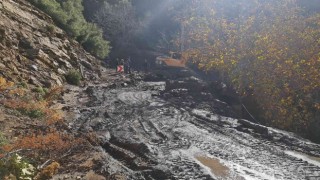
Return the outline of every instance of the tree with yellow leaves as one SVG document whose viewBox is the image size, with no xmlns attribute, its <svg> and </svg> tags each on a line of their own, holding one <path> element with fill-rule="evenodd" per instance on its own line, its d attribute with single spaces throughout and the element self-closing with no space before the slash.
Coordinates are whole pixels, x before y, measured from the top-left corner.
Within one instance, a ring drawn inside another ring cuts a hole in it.
<svg viewBox="0 0 320 180">
<path fill-rule="evenodd" d="M 204 70 L 218 70 L 225 80 L 245 97 L 249 96 L 254 98 L 263 112 L 260 116 L 266 123 L 280 128 L 297 132 L 310 137 L 320 142 L 320 132 L 315 128 L 320 128 L 320 24 L 320 12 L 307 13 L 293 0 L 268 1 L 248 0 L 227 0 L 223 1 L 213 0 L 193 0 L 189 8 L 189 12 L 183 22 L 187 29 L 186 51 L 190 51 L 196 64 Z"/>
</svg>

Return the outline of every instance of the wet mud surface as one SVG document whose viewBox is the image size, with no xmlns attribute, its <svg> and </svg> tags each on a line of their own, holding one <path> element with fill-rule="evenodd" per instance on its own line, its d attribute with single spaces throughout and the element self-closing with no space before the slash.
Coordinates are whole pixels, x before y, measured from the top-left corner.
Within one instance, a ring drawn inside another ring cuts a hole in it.
<svg viewBox="0 0 320 180">
<path fill-rule="evenodd" d="M 85 89 L 86 97 L 79 97 L 79 102 L 83 103 L 79 108 L 71 109 L 75 115 L 75 121 L 69 124 L 72 130 L 85 133 L 93 131 L 100 135 L 101 142 L 100 147 L 106 154 L 106 161 L 100 168 L 100 173 L 113 174 L 118 173 L 129 179 L 197 179 L 201 180 L 210 179 L 315 179 L 320 179 L 320 146 L 289 133 L 252 123 L 248 121 L 231 118 L 235 116 L 228 104 L 216 99 L 215 95 L 210 92 L 210 88 L 207 83 L 201 80 L 193 72 L 176 70 L 165 74 L 171 76 L 165 78 L 161 75 L 161 71 L 156 75 L 150 75 L 143 80 L 143 77 L 134 76 L 128 79 L 126 83 L 104 84 L 90 85 Z"/>
</svg>

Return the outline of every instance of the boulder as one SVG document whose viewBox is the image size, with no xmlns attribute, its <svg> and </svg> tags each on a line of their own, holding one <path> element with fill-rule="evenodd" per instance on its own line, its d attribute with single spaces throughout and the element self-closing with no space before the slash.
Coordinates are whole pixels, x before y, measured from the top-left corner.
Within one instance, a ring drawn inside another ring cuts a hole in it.
<svg viewBox="0 0 320 180">
<path fill-rule="evenodd" d="M 54 86 L 54 83 L 52 81 L 48 80 L 40 82 L 43 84 L 45 88 L 49 88 L 48 89 Z"/>
<path fill-rule="evenodd" d="M 54 49 L 48 48 L 50 49 L 46 49 L 45 51 L 51 58 L 56 59 L 62 58 L 63 59 L 67 59 L 69 60 L 70 58 L 67 54 L 62 51 L 58 49 Z"/>
<path fill-rule="evenodd" d="M 52 64 L 56 67 L 60 66 L 59 65 L 59 63 L 55 61 L 53 61 Z"/>
<path fill-rule="evenodd" d="M 19 72 L 17 68 L 13 63 L 9 62 L 7 65 L 7 66 L 13 73 L 17 74 Z"/>
<path fill-rule="evenodd" d="M 51 73 L 50 75 L 51 79 L 55 81 L 55 82 L 58 86 L 62 86 L 63 83 L 61 82 L 63 82 L 61 78 L 57 75 L 55 73 Z"/>
<path fill-rule="evenodd" d="M 86 68 L 90 70 L 93 70 L 92 64 L 87 61 L 83 59 L 81 59 L 81 64 Z"/>
<path fill-rule="evenodd" d="M 22 38 L 21 40 L 20 38 L 19 45 L 18 43 L 19 48 L 24 49 L 34 49 L 35 45 L 34 44 L 31 40 L 26 38 Z"/>
<path fill-rule="evenodd" d="M 97 174 L 92 170 L 88 172 L 84 178 L 86 180 L 106 180 L 106 178 L 102 176 Z"/>
<path fill-rule="evenodd" d="M 79 59 L 76 53 L 74 52 L 73 51 L 70 55 L 70 62 L 75 66 L 79 65 L 78 64 L 78 59 Z"/>
<path fill-rule="evenodd" d="M 7 67 L 2 63 L 0 63 L 0 67 L 1 69 L 5 69 Z"/>
<path fill-rule="evenodd" d="M 36 86 L 42 86 L 42 85 L 38 80 L 36 77 L 32 76 L 31 75 L 28 81 L 28 83 Z"/>
<path fill-rule="evenodd" d="M 35 65 L 31 65 L 30 68 L 34 71 L 38 71 L 38 67 Z"/>
<path fill-rule="evenodd" d="M 24 52 L 26 52 L 26 55 L 29 59 L 34 60 L 35 58 L 35 56 L 36 58 L 39 50 L 37 49 L 28 49 Z"/>
<path fill-rule="evenodd" d="M 57 69 L 57 73 L 61 75 L 65 75 L 67 73 L 65 71 L 59 68 Z"/>
<path fill-rule="evenodd" d="M 76 61 L 78 60 L 78 57 L 76 53 L 74 52 L 73 51 L 70 55 L 71 60 Z"/>
<path fill-rule="evenodd" d="M 40 49 L 39 49 L 36 56 L 37 58 L 38 59 L 42 61 L 44 63 L 48 65 L 49 65 L 53 64 L 51 63 L 49 55 L 45 53 L 45 52 Z"/>
<path fill-rule="evenodd" d="M 6 36 L 6 32 L 5 29 L 0 28 L 0 43 L 2 43 L 3 44 Z M 1 3 L 0 6 L 1 8 Z"/>
<path fill-rule="evenodd" d="M 57 61 L 60 65 L 66 67 L 70 69 L 72 68 L 72 66 L 68 61 L 61 58 L 58 58 Z"/>
</svg>

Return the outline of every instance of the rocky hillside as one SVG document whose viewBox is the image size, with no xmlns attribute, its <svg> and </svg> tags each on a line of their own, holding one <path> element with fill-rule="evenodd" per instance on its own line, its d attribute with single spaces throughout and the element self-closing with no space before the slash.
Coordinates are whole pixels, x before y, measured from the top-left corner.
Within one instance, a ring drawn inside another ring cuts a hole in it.
<svg viewBox="0 0 320 180">
<path fill-rule="evenodd" d="M 59 166 L 61 171 L 79 171 L 71 164 L 79 164 L 67 158 L 76 149 L 77 159 L 84 154 L 89 154 L 82 149 L 92 150 L 91 145 L 85 136 L 69 129 L 67 124 L 74 118 L 70 112 L 66 112 L 63 108 L 72 110 L 72 105 L 66 105 L 65 101 L 69 100 L 74 104 L 78 103 L 76 94 L 66 92 L 69 86 L 64 86 L 69 72 L 79 71 L 83 80 L 83 86 L 87 82 L 98 82 L 101 78 L 101 61 L 92 56 L 83 49 L 80 44 L 71 38 L 62 30 L 56 26 L 50 17 L 24 0 L 0 0 L 0 125 L 0 179 L 19 179 L 23 177 L 37 179 L 49 179 L 56 173 Z M 82 173 L 91 177 L 97 177 L 89 168 Z M 68 179 L 76 179 L 79 175 L 71 176 Z M 63 93 L 67 96 L 67 100 L 62 97 Z M 32 164 L 25 164 L 25 159 Z M 30 166 L 22 171 L 25 166 Z M 87 157 L 81 160 L 86 161 Z"/>
<path fill-rule="evenodd" d="M 68 37 L 66 33 L 56 26 L 51 18 L 47 15 L 31 5 L 27 1 L 21 0 L 0 0 L 0 75 L 9 80 L 16 82 L 24 82 L 38 86 L 51 87 L 57 85 L 62 85 L 65 80 L 64 75 L 71 69 L 76 69 L 80 71 L 85 78 L 92 79 L 98 78 L 94 75 L 90 71 L 98 72 L 97 64 L 99 61 L 83 50 L 77 42 Z"/>
</svg>

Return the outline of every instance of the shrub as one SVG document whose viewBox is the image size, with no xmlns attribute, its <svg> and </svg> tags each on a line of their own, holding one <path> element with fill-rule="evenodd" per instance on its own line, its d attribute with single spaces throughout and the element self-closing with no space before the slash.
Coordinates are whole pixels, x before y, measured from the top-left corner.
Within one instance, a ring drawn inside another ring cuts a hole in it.
<svg viewBox="0 0 320 180">
<path fill-rule="evenodd" d="M 14 143 L 9 145 L 11 146 L 7 148 L 10 151 L 18 149 L 29 149 L 33 150 L 34 155 L 38 156 L 45 156 L 49 155 L 52 157 L 59 157 L 62 153 L 67 151 L 71 149 L 72 148 L 85 143 L 85 140 L 81 138 L 77 138 L 72 135 L 66 133 L 60 132 L 56 128 L 52 128 L 49 132 L 33 133 L 33 134 L 21 137 Z"/>
<path fill-rule="evenodd" d="M 17 86 L 23 88 L 27 89 L 28 88 L 28 84 L 25 82 L 21 82 L 17 84 Z"/>
<path fill-rule="evenodd" d="M 45 114 L 42 110 L 38 109 L 30 109 L 32 110 L 28 110 L 23 113 L 25 114 L 31 118 L 39 118 L 44 116 Z"/>
<path fill-rule="evenodd" d="M 3 91 L 4 91 L 10 88 L 14 85 L 14 83 L 6 80 L 5 78 L 1 77 L 0 78 L 0 92 Z"/>
<path fill-rule="evenodd" d="M 81 44 L 85 43 L 93 44 L 93 46 L 84 46 L 84 48 L 95 56 L 99 58 L 104 58 L 108 55 L 110 47 L 108 41 L 104 40 L 102 34 L 102 30 L 95 25 L 86 21 L 82 13 L 83 9 L 82 0 L 31 0 L 32 3 L 51 16 L 58 25 L 63 29 L 71 36 L 75 37 Z M 49 25 L 47 28 L 49 32 L 53 28 Z"/>
<path fill-rule="evenodd" d="M 37 175 L 34 179 L 41 180 L 47 179 L 51 179 L 54 174 L 56 174 L 60 166 L 60 164 L 56 162 L 53 162 L 45 168 L 40 172 Z"/>
<path fill-rule="evenodd" d="M 102 58 L 106 57 L 109 53 L 109 44 L 108 42 L 103 40 L 101 37 L 97 36 L 90 36 L 83 44 L 84 48 L 91 53 L 96 55 L 97 57 Z"/>
<path fill-rule="evenodd" d="M 76 70 L 72 69 L 74 70 L 70 70 L 66 75 L 67 76 L 65 76 L 68 83 L 74 85 L 80 85 L 80 81 L 82 77 L 81 76 L 80 72 Z"/>
<path fill-rule="evenodd" d="M 13 100 L 6 100 L 4 103 L 5 106 L 9 108 L 15 109 L 22 113 L 23 114 L 28 116 L 32 118 L 40 118 L 45 116 L 46 115 L 46 111 L 49 111 L 47 102 L 45 101 L 27 101 L 15 99 L 16 100 L 11 99 Z"/>
<path fill-rule="evenodd" d="M 61 95 L 63 91 L 63 87 L 61 86 L 56 86 L 58 87 L 54 87 L 49 90 L 45 88 L 44 90 L 45 94 L 44 96 L 43 96 L 45 100 L 49 103 L 51 103 L 53 100 L 58 99 Z"/>
<path fill-rule="evenodd" d="M 34 166 L 29 163 L 28 161 L 17 154 L 15 154 L 7 158 L 1 159 L 0 160 L 0 178 L 3 179 L 22 179 L 20 180 L 27 179 L 31 179 L 33 178 L 35 174 L 35 170 Z"/>
<path fill-rule="evenodd" d="M 46 94 L 44 89 L 40 86 L 39 86 L 34 89 L 32 90 L 35 92 L 40 94 L 41 95 L 45 95 Z"/>
<path fill-rule="evenodd" d="M 21 88 L 17 87 L 11 87 L 10 90 L 5 93 L 6 98 L 1 101 L 4 105 L 8 108 L 14 109 L 18 111 L 22 114 L 30 117 L 31 118 L 41 118 L 46 120 L 47 125 L 51 125 L 63 120 L 62 115 L 58 110 L 52 109 L 51 110 L 50 106 L 53 100 L 57 99 L 62 95 L 63 88 L 59 86 L 53 88 L 49 90 L 45 88 L 39 87 L 32 90 L 38 94 L 30 94 L 28 89 Z M 1 135 L 0 137 L 0 143 L 1 141 Z M 1 86 L 4 87 L 6 86 Z M 7 89 L 2 89 L 5 90 Z"/>
<path fill-rule="evenodd" d="M 54 25 L 50 24 L 46 26 L 46 28 L 49 33 L 53 33 L 55 29 Z"/>
<path fill-rule="evenodd" d="M 0 134 L 0 147 L 1 147 L 6 144 L 7 144 L 7 140 L 6 139 L 2 133 L 1 131 Z M 1 154 L 1 150 L 0 148 L 0 152 Z"/>
</svg>

